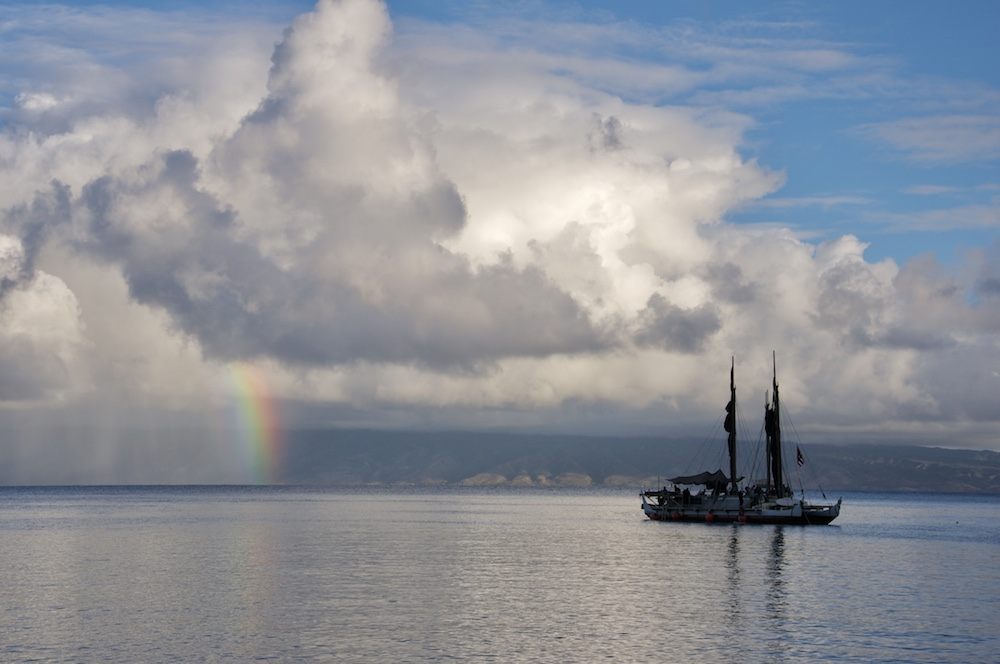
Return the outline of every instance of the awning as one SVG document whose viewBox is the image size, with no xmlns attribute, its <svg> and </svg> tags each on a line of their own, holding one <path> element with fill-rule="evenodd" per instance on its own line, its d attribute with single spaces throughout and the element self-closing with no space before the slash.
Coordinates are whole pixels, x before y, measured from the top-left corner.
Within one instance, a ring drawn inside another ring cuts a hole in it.
<svg viewBox="0 0 1000 664">
<path fill-rule="evenodd" d="M 704 485 L 710 488 L 725 488 L 729 483 L 729 479 L 723 471 L 720 469 L 714 472 L 705 471 L 696 475 L 672 477 L 668 480 L 674 484 L 693 485 Z"/>
</svg>

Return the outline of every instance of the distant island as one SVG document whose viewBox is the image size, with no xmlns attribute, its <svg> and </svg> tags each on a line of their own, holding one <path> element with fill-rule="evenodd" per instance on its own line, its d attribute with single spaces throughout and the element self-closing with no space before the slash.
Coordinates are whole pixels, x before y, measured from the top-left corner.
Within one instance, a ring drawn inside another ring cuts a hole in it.
<svg viewBox="0 0 1000 664">
<path fill-rule="evenodd" d="M 194 428 L 120 430 L 112 438 L 97 428 L 75 427 L 48 431 L 41 440 L 29 430 L 0 430 L 0 485 L 76 485 L 193 484 L 216 485 L 255 483 L 349 487 L 375 486 L 566 487 L 650 488 L 670 477 L 719 468 L 728 471 L 723 442 L 684 438 L 595 436 L 510 433 L 399 431 L 329 428 L 288 430 L 276 447 L 279 456 L 260 473 L 258 450 L 252 452 L 243 431 L 210 431 Z M 872 442 L 868 443 L 802 445 L 807 462 L 800 470 L 806 489 L 908 492 L 1000 493 L 1000 456 L 999 452 Z M 741 443 L 741 458 L 753 458 L 755 443 Z M 787 453 L 794 456 L 794 441 Z"/>
<path fill-rule="evenodd" d="M 723 465 L 701 441 L 642 438 L 455 432 L 397 432 L 366 430 L 315 430 L 291 432 L 286 443 L 282 468 L 276 480 L 286 484 L 354 486 L 381 485 L 548 487 L 649 487 L 669 476 L 715 468 Z M 1000 493 L 1000 452 L 872 443 L 844 445 L 815 444 L 806 447 L 808 462 L 801 470 L 806 488 L 819 485 L 828 490 Z M 690 464 L 700 456 L 702 468 Z"/>
</svg>

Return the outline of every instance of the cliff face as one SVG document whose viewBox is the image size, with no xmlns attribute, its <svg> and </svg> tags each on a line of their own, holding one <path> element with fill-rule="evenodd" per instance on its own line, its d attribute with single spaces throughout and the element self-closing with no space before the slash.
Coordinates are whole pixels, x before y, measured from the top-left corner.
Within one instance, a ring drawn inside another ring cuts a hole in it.
<svg viewBox="0 0 1000 664">
<path fill-rule="evenodd" d="M 340 485 L 397 484 L 488 486 L 651 486 L 670 476 L 725 467 L 727 461 L 711 443 L 645 438 L 617 438 L 467 433 L 386 432 L 359 430 L 298 431 L 289 436 L 280 481 L 292 484 Z M 812 445 L 804 448 L 807 463 L 798 470 L 807 489 L 820 485 L 829 490 L 924 491 L 986 493 L 1000 493 L 1000 453 L 900 445 L 860 444 L 852 445 Z M 790 472 L 795 473 L 794 446 L 787 457 Z M 742 450 L 751 459 L 755 452 L 748 447 Z"/>
</svg>

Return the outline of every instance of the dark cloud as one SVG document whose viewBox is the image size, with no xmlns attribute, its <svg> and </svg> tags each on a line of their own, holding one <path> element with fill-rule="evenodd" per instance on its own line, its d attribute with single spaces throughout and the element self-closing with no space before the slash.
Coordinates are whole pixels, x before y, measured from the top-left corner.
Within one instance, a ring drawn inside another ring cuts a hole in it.
<svg viewBox="0 0 1000 664">
<path fill-rule="evenodd" d="M 639 345 L 654 346 L 667 350 L 686 353 L 698 353 L 708 339 L 722 327 L 717 308 L 709 304 L 702 305 L 693 309 L 683 309 L 669 303 L 660 294 L 654 294 L 649 300 L 646 307 L 639 315 L 640 326 L 635 338 Z"/>
<path fill-rule="evenodd" d="M 11 288 L 33 276 L 38 255 L 51 229 L 67 222 L 70 217 L 70 193 L 68 187 L 58 182 L 53 182 L 48 191 L 38 193 L 30 205 L 19 205 L 10 209 L 3 215 L 1 229 L 17 237 L 20 242 L 22 254 L 18 275 L 4 275 L 0 280 L 0 298 Z"/>
<path fill-rule="evenodd" d="M 1000 296 L 1000 277 L 988 277 L 978 281 L 976 285 L 977 292 L 988 297 L 996 297 Z"/>
<path fill-rule="evenodd" d="M 719 300 L 736 304 L 744 304 L 754 301 L 758 296 L 757 287 L 752 282 L 747 282 L 740 266 L 733 263 L 712 263 L 704 271 L 704 278 L 711 284 L 713 297 Z"/>
<path fill-rule="evenodd" d="M 621 135 L 623 126 L 621 120 L 614 116 L 603 117 L 595 113 L 593 117 L 596 128 L 590 137 L 591 147 L 596 150 L 612 151 L 622 149 L 624 146 Z"/>
<path fill-rule="evenodd" d="M 859 345 L 869 347 L 878 347 L 903 350 L 932 351 L 944 349 L 954 346 L 957 342 L 951 337 L 945 334 L 916 329 L 894 326 L 875 334 L 856 328 L 852 332 L 852 340 Z"/>
</svg>

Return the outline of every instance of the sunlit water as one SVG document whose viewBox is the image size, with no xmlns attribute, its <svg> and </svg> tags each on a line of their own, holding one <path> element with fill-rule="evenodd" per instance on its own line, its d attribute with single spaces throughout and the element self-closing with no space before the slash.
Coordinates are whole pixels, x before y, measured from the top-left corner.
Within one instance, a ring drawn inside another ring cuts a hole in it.
<svg viewBox="0 0 1000 664">
<path fill-rule="evenodd" d="M 846 495 L 841 518 L 829 527 L 734 526 L 651 522 L 643 518 L 635 493 L 585 492 L 348 492 L 278 489 L 0 489 L 0 661 L 182 662 L 247 660 L 376 662 L 445 660 L 586 662 L 775 661 L 998 661 L 1000 650 L 1000 497 Z"/>
</svg>

